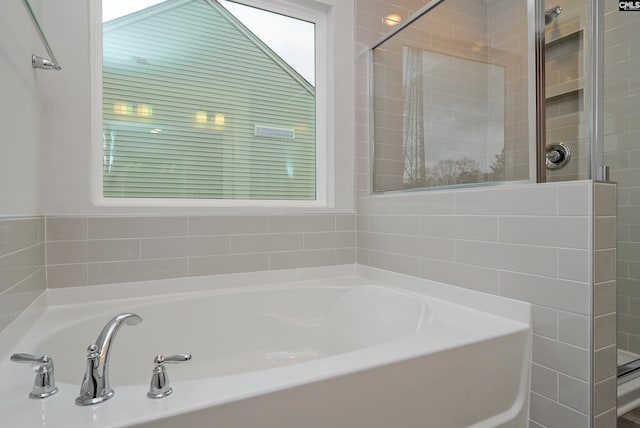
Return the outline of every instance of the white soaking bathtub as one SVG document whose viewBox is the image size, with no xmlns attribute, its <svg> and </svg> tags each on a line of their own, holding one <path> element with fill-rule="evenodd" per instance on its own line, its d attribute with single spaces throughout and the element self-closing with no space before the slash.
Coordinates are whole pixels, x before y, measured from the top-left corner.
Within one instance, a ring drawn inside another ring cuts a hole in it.
<svg viewBox="0 0 640 428">
<path fill-rule="evenodd" d="M 128 426 L 169 427 L 307 428 L 324 427 L 410 428 L 427 427 L 526 427 L 527 421 L 530 351 L 530 318 L 527 304 L 378 270 L 354 266 L 195 278 L 47 291 L 33 309 L 0 333 L 0 425 L 15 427 L 105 427 Z M 115 397 L 98 405 L 79 407 L 74 404 L 86 364 L 86 350 L 109 319 L 123 311 L 139 314 L 144 322 L 135 326 L 122 325 L 112 345 L 109 378 Z M 34 377 L 29 368 L 9 361 L 9 354 L 18 352 L 52 356 L 59 393 L 42 400 L 28 399 Z M 191 362 L 166 365 L 174 394 L 156 401 L 146 397 L 156 354 L 192 353 Z"/>
</svg>

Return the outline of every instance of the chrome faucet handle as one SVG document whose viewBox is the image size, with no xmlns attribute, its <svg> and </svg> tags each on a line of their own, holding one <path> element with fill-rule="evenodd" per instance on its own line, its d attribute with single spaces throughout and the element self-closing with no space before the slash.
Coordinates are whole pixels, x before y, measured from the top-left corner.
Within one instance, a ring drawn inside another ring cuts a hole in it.
<svg viewBox="0 0 640 428">
<path fill-rule="evenodd" d="M 154 367 L 150 385 L 150 389 L 147 394 L 147 397 L 154 399 L 162 398 L 171 394 L 173 390 L 170 386 L 167 371 L 164 365 L 166 363 L 182 363 L 191 360 L 191 354 L 178 354 L 166 357 L 160 353 L 154 359 Z"/>
<path fill-rule="evenodd" d="M 17 353 L 10 356 L 11 361 L 26 364 L 31 364 L 33 370 L 36 374 L 32 391 L 29 395 L 29 398 L 36 399 L 40 399 L 48 397 L 58 392 L 58 388 L 55 385 L 53 359 L 48 355 L 43 355 L 39 357 L 34 355 L 22 353 Z"/>
</svg>

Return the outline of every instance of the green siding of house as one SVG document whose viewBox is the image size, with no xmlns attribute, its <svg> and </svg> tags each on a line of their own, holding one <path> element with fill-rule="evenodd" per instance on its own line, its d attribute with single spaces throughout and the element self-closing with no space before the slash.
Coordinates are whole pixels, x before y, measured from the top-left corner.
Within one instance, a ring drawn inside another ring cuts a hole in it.
<svg viewBox="0 0 640 428">
<path fill-rule="evenodd" d="M 283 199 L 315 199 L 315 90 L 251 34 L 217 3 L 210 4 L 202 0 L 191 0 L 170 8 L 159 4 L 156 14 L 149 10 L 104 24 L 103 35 L 104 197 Z M 296 130 L 294 139 L 254 136 L 255 125 Z"/>
</svg>

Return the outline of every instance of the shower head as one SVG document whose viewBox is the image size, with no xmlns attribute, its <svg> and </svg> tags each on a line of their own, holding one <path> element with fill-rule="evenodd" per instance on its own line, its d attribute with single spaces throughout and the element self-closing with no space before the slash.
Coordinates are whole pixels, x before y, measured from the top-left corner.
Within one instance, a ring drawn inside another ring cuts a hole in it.
<svg viewBox="0 0 640 428">
<path fill-rule="evenodd" d="M 559 16 L 562 11 L 562 8 L 558 6 L 555 7 L 550 9 L 546 11 L 545 12 L 545 26 L 550 24 Z"/>
</svg>

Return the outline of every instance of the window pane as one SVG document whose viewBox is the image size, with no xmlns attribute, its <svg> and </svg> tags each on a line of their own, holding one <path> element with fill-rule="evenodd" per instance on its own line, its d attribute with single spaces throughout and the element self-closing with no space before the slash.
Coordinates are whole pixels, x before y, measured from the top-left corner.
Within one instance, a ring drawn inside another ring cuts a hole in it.
<svg viewBox="0 0 640 428">
<path fill-rule="evenodd" d="M 316 195 L 316 144 L 315 105 L 314 68 L 314 24 L 252 8 L 253 13 L 262 17 L 259 21 L 274 28 L 275 39 L 254 26 L 249 16 L 235 9 L 248 6 L 233 5 L 228 9 L 216 1 L 181 1 L 169 0 L 126 15 L 104 14 L 114 19 L 103 23 L 103 162 L 104 196 L 124 198 L 251 199 L 314 200 Z M 278 33 L 282 39 L 306 40 L 307 59 L 294 66 L 285 60 L 295 55 L 300 46 L 282 47 L 277 42 Z M 104 0 L 103 9 L 116 5 L 115 0 Z M 306 35 L 298 35 L 301 26 Z"/>
</svg>

